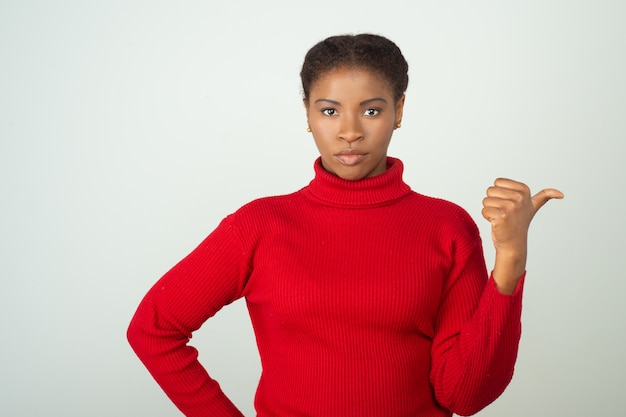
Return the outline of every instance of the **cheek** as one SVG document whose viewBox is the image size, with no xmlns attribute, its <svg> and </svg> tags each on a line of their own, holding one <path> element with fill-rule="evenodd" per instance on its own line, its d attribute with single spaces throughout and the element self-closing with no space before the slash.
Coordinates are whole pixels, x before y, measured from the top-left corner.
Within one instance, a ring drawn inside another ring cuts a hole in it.
<svg viewBox="0 0 626 417">
<path fill-rule="evenodd" d="M 329 140 L 334 137 L 337 131 L 337 125 L 327 120 L 318 120 L 314 119 L 310 121 L 310 125 L 313 134 L 315 138 L 319 138 L 321 140 Z"/>
<path fill-rule="evenodd" d="M 380 120 L 380 123 L 371 126 L 371 131 L 372 133 L 376 132 L 377 136 L 382 137 L 388 137 L 390 138 L 393 133 L 395 126 L 395 120 Z"/>
<path fill-rule="evenodd" d="M 316 147 L 321 154 L 325 154 L 331 151 L 333 147 L 335 141 L 334 136 L 322 130 L 318 129 L 316 130 L 313 126 L 312 133 L 313 139 Z"/>
</svg>

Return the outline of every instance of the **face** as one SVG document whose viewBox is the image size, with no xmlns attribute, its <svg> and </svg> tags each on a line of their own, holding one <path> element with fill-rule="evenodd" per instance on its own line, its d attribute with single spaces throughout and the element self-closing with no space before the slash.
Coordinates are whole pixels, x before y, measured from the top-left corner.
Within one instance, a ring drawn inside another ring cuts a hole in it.
<svg viewBox="0 0 626 417">
<path fill-rule="evenodd" d="M 392 91 L 387 81 L 374 73 L 364 69 L 343 67 L 327 72 L 311 86 L 308 103 L 305 103 L 309 125 L 317 147 L 320 153 L 323 167 L 328 171 L 348 180 L 357 180 L 385 173 L 387 152 L 394 128 L 401 120 L 404 101 L 404 95 L 395 103 Z"/>
</svg>

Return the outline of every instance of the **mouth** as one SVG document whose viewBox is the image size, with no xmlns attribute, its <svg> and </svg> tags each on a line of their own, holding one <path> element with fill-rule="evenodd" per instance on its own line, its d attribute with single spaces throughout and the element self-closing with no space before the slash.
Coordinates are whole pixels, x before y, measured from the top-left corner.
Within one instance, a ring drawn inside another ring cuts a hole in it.
<svg viewBox="0 0 626 417">
<path fill-rule="evenodd" d="M 346 149 L 334 154 L 335 158 L 340 161 L 343 165 L 351 166 L 355 165 L 359 163 L 367 157 L 367 153 L 351 149 Z"/>
</svg>

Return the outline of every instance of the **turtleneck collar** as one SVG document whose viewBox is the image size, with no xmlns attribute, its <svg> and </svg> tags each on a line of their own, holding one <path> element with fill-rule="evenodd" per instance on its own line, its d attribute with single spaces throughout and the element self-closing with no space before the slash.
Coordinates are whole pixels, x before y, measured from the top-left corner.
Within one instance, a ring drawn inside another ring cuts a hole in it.
<svg viewBox="0 0 626 417">
<path fill-rule="evenodd" d="M 384 205 L 403 197 L 412 191 L 402 178 L 404 164 L 398 159 L 387 156 L 387 170 L 383 173 L 373 177 L 356 180 L 346 180 L 325 170 L 322 165 L 320 157 L 314 163 L 315 177 L 308 186 L 304 188 L 303 192 L 311 197 L 330 205 L 361 207 Z"/>
</svg>

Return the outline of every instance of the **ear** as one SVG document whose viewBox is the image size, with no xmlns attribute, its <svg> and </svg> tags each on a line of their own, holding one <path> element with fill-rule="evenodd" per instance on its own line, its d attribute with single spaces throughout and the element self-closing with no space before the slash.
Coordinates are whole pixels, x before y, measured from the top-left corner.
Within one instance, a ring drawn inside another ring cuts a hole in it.
<svg viewBox="0 0 626 417">
<path fill-rule="evenodd" d="M 402 124 L 401 123 L 403 115 L 403 109 L 405 101 L 405 95 L 403 94 L 398 100 L 396 103 L 395 108 L 396 120 L 395 118 L 396 125 Z"/>
</svg>

